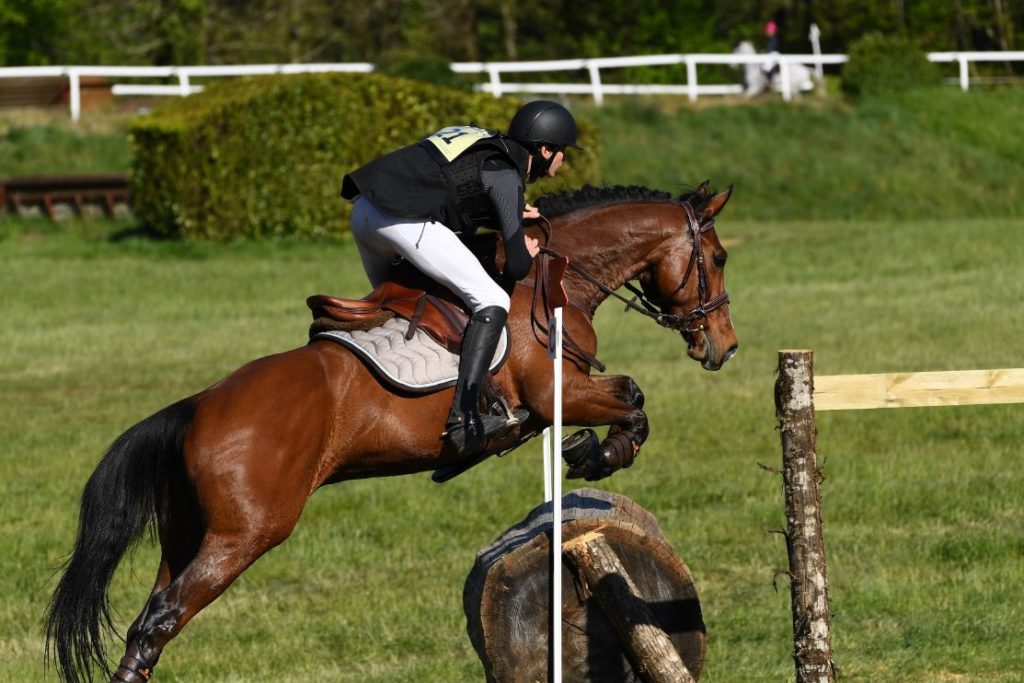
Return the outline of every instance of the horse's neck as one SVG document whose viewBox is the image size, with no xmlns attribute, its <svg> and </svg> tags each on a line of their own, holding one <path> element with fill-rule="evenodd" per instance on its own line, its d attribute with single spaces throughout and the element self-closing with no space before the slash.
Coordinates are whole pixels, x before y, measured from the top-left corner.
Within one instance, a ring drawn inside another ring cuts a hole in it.
<svg viewBox="0 0 1024 683">
<path fill-rule="evenodd" d="M 568 256 L 571 261 L 613 291 L 618 289 L 634 278 L 649 265 L 650 256 L 666 238 L 665 229 L 656 217 L 657 212 L 666 210 L 664 206 L 619 204 L 570 214 L 552 225 L 551 249 Z M 574 302 L 592 315 L 596 309 L 609 295 L 570 268 L 566 275 L 567 289 Z"/>
</svg>

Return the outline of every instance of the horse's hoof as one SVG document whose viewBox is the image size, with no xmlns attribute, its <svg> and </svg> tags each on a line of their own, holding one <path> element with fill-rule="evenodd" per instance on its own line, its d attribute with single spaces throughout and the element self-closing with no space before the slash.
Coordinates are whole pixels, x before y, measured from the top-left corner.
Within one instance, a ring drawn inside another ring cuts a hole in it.
<svg viewBox="0 0 1024 683">
<path fill-rule="evenodd" d="M 562 438 L 562 457 L 571 470 L 591 459 L 600 456 L 600 442 L 595 431 L 588 427 Z"/>
<path fill-rule="evenodd" d="M 152 677 L 152 667 L 136 657 L 130 654 L 126 654 L 122 659 L 111 680 L 111 683 L 147 683 Z"/>
<path fill-rule="evenodd" d="M 618 470 L 630 467 L 635 460 L 638 447 L 625 432 L 617 432 L 609 435 L 602 444 L 596 444 L 596 435 L 593 442 L 587 439 L 583 432 L 593 434 L 592 430 L 583 430 L 574 434 L 569 438 L 577 438 L 588 449 L 582 459 L 575 462 L 570 462 L 571 466 L 567 475 L 569 479 L 583 478 L 587 481 L 596 481 L 606 478 Z M 574 454 L 579 452 L 583 447 L 581 446 L 573 449 Z"/>
</svg>

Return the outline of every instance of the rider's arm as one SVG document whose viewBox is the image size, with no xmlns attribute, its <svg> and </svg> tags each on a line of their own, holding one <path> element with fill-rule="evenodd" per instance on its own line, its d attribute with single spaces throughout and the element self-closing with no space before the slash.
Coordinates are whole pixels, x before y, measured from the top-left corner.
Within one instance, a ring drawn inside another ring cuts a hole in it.
<svg viewBox="0 0 1024 683">
<path fill-rule="evenodd" d="M 519 174 L 511 168 L 496 170 L 489 170 L 485 167 L 481 174 L 481 178 L 488 191 L 496 210 L 505 250 L 505 260 L 503 279 L 515 281 L 520 280 L 528 274 L 532 264 L 532 258 L 526 246 L 522 222 L 522 218 L 525 205 L 523 186 Z"/>
</svg>

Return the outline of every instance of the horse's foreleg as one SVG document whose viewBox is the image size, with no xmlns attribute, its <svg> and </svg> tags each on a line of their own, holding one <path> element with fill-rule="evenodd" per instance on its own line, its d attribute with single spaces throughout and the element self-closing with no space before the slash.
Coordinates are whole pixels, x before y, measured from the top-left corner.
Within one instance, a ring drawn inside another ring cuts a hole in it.
<svg viewBox="0 0 1024 683">
<path fill-rule="evenodd" d="M 566 423 L 583 426 L 611 425 L 607 437 L 599 444 L 587 433 L 569 438 L 570 444 L 575 439 L 576 445 L 567 455 L 571 465 L 569 478 L 582 477 L 590 481 L 605 478 L 617 470 L 631 466 L 641 446 L 649 436 L 649 422 L 643 410 L 644 396 L 632 378 L 625 376 L 595 377 L 582 376 L 566 386 L 564 393 L 563 419 Z"/>
<path fill-rule="evenodd" d="M 603 376 L 591 377 L 590 381 L 598 387 L 620 400 L 636 408 L 644 408 L 645 396 L 633 378 L 625 375 L 613 375 L 611 376 Z"/>
</svg>

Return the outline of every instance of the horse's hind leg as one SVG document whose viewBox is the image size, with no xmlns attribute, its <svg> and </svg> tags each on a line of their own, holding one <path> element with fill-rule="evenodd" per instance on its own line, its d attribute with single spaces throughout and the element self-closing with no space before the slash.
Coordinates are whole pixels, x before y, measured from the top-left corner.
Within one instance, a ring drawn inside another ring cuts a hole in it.
<svg viewBox="0 0 1024 683">
<path fill-rule="evenodd" d="M 126 636 L 126 642 L 131 643 L 149 614 L 150 608 L 155 596 L 167 588 L 173 580 L 179 576 L 197 555 L 203 539 L 203 523 L 201 515 L 197 508 L 191 488 L 183 479 L 179 479 L 176 486 L 170 489 L 170 512 L 159 523 L 159 538 L 161 549 L 161 559 L 153 589 L 142 611 L 128 630 Z"/>
<path fill-rule="evenodd" d="M 222 594 L 235 579 L 259 557 L 280 541 L 255 533 L 221 533 L 207 533 L 197 554 L 184 570 L 165 587 L 153 594 L 128 643 L 128 647 L 112 680 L 118 683 L 141 683 L 148 680 L 163 649 L 182 629 L 192 617 Z"/>
<path fill-rule="evenodd" d="M 222 594 L 241 573 L 267 551 L 290 536 L 314 484 L 325 422 L 315 408 L 328 402 L 320 360 L 304 348 L 292 353 L 253 362 L 203 394 L 183 449 L 183 478 L 188 501 L 169 510 L 165 521 L 192 520 L 171 530 L 186 539 L 162 538 L 167 564 L 166 575 L 162 567 L 155 591 L 135 626 L 114 682 L 137 683 L 147 680 L 163 649 L 195 615 Z M 198 526 L 200 535 L 188 536 Z"/>
<path fill-rule="evenodd" d="M 191 551 L 189 529 L 177 529 L 176 541 L 184 545 L 167 544 L 172 539 L 161 534 L 164 545 L 164 555 L 156 586 L 143 612 L 129 631 L 128 646 L 112 681 L 116 683 L 141 683 L 148 680 L 164 648 L 196 614 L 220 596 L 239 575 L 268 550 L 285 540 L 294 528 L 304 501 L 300 497 L 289 506 L 278 501 L 248 500 L 246 506 L 206 504 L 205 530 L 191 558 L 182 565 Z"/>
</svg>

